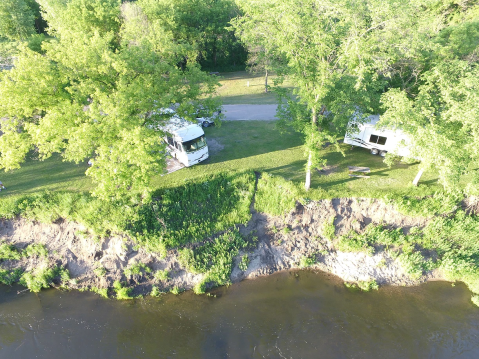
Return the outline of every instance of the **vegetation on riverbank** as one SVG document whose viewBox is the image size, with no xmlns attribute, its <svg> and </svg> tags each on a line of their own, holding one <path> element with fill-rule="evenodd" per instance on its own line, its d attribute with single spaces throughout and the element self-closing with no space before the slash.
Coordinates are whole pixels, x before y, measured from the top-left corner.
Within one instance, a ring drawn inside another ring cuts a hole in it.
<svg viewBox="0 0 479 359">
<path fill-rule="evenodd" d="M 264 173 L 258 179 L 255 193 L 256 176 L 251 172 L 228 175 L 224 174 L 192 180 L 176 188 L 168 188 L 156 191 L 148 203 L 104 203 L 86 194 L 50 192 L 35 195 L 9 196 L 0 200 L 0 217 L 5 218 L 21 217 L 46 223 L 54 222 L 61 218 L 83 224 L 88 229 L 86 235 L 96 235 L 98 239 L 115 234 L 125 234 L 134 239 L 137 246 L 164 255 L 168 249 L 178 249 L 180 262 L 189 272 L 203 275 L 202 280 L 194 287 L 195 292 L 203 294 L 208 287 L 229 283 L 234 261 L 240 251 L 253 244 L 252 238 L 243 238 L 235 228 L 239 224 L 246 224 L 251 218 L 250 205 L 255 195 L 255 210 L 272 215 L 283 216 L 293 209 L 298 201 L 305 205 L 317 199 L 307 198 L 299 185 L 285 179 Z M 412 228 L 406 233 L 401 229 L 392 229 L 382 225 L 369 225 L 362 231 L 353 231 L 339 237 L 335 237 L 334 216 L 322 224 L 323 236 L 343 252 L 362 252 L 370 254 L 386 251 L 390 257 L 397 259 L 410 277 L 417 280 L 432 270 L 440 270 L 447 279 L 464 281 L 474 293 L 479 293 L 479 248 L 476 240 L 479 233 L 479 221 L 475 213 L 466 213 L 461 206 L 464 194 L 439 192 L 433 195 L 422 198 L 383 195 L 383 200 L 394 205 L 398 210 L 406 214 L 431 218 L 425 228 Z M 67 287 L 70 280 L 61 268 L 45 266 L 41 272 L 22 273 L 18 268 L 1 271 L 0 282 L 9 285 L 19 281 L 35 292 L 48 285 L 56 278 Z M 46 247 L 31 245 L 22 250 L 3 243 L 0 247 L 0 260 L 9 261 L 31 256 L 41 258 L 47 256 Z M 143 264 L 138 263 L 125 269 L 123 278 L 137 282 L 143 277 L 156 278 L 157 274 Z M 116 285 L 113 292 L 120 298 L 130 298 L 132 287 Z M 299 264 L 302 268 L 316 264 L 317 257 L 305 256 Z M 158 281 L 168 280 L 168 275 L 159 270 Z M 310 191 L 307 195 L 324 194 L 320 192 Z M 93 289 L 103 295 L 108 292 L 98 289 Z M 248 258 L 242 266 L 248 268 Z"/>
</svg>

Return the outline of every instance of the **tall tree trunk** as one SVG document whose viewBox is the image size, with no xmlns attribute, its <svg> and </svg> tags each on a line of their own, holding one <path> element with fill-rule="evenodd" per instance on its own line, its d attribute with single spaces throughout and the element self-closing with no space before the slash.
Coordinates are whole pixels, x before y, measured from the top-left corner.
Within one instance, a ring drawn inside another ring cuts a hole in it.
<svg viewBox="0 0 479 359">
<path fill-rule="evenodd" d="M 423 169 L 420 169 L 418 173 L 413 181 L 413 185 L 415 186 L 418 186 L 418 183 L 424 171 Z"/>
<path fill-rule="evenodd" d="M 265 93 L 268 93 L 268 71 L 269 70 L 265 69 Z"/>
<path fill-rule="evenodd" d="M 309 191 L 311 183 L 311 177 L 312 157 L 312 149 L 309 149 L 309 153 L 307 166 L 306 170 L 305 189 L 307 191 Z M 317 120 L 316 108 L 314 107 L 313 106 L 312 113 L 312 125 L 316 124 Z M 314 133 L 312 133 L 311 136 L 314 136 Z"/>
</svg>

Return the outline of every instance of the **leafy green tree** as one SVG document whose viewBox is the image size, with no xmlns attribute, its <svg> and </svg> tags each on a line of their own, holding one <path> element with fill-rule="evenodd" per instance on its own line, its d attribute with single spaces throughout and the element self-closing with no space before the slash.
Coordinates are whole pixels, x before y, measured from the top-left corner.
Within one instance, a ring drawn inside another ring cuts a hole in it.
<svg viewBox="0 0 479 359">
<path fill-rule="evenodd" d="M 5 37 L 14 40 L 23 40 L 27 38 L 35 32 L 34 24 L 35 18 L 33 11 L 25 0 L 2 0 L 0 3 L 0 37 Z"/>
<path fill-rule="evenodd" d="M 245 18 L 238 17 L 231 21 L 232 26 L 238 36 L 248 49 L 248 58 L 246 62 L 248 70 L 253 73 L 264 73 L 265 85 L 265 93 L 268 93 L 268 77 L 270 72 L 274 71 L 280 75 L 286 71 L 285 66 L 287 62 L 284 55 L 280 52 L 275 44 L 272 40 L 274 38 L 270 32 L 273 28 L 269 26 L 268 22 L 252 21 L 245 21 Z"/>
<path fill-rule="evenodd" d="M 109 32 L 117 34 L 120 26 L 120 8 L 121 0 L 38 0 L 43 13 L 43 18 L 47 21 L 49 34 L 53 36 L 65 36 L 69 33 L 81 33 L 81 34 L 98 32 L 102 34 Z"/>
<path fill-rule="evenodd" d="M 413 96 L 402 88 L 392 88 L 383 95 L 382 99 L 386 111 L 382 121 L 385 126 L 402 128 L 411 135 L 413 140 L 411 144 L 412 156 L 421 159 L 422 167 L 418 180 L 423 170 L 434 168 L 439 171 L 440 180 L 446 189 L 454 191 L 462 177 L 467 174 L 467 189 L 470 194 L 479 194 L 479 173 L 475 167 L 479 159 L 479 123 L 478 119 L 479 111 L 477 104 L 479 100 L 479 13 L 475 7 L 469 11 L 456 11 L 451 19 L 447 19 L 431 37 L 432 50 L 428 57 L 428 68 L 421 75 L 417 93 Z M 436 15 L 437 10 L 433 8 L 431 12 Z"/>
<path fill-rule="evenodd" d="M 125 198 L 128 193 L 148 193 L 150 176 L 162 172 L 164 167 L 164 144 L 158 127 L 164 120 L 156 113 L 156 109 L 176 104 L 180 113 L 191 117 L 194 109 L 192 103 L 206 97 L 206 103 L 211 99 L 217 84 L 214 78 L 204 73 L 194 64 L 179 68 L 175 57 L 165 56 L 153 47 L 150 40 L 141 38 L 135 43 L 123 32 L 119 1 L 96 0 L 83 7 L 84 0 L 73 0 L 67 4 L 54 1 L 41 3 L 47 20 L 55 18 L 49 25 L 49 30 L 57 36 L 56 40 L 42 43 L 43 55 L 23 47 L 13 70 L 0 74 L 0 117 L 8 119 L 1 123 L 3 134 L 0 138 L 0 167 L 9 170 L 19 167 L 31 150 L 38 151 L 41 160 L 59 152 L 66 161 L 78 162 L 91 160 L 92 166 L 86 171 L 96 184 L 93 193 L 102 198 Z"/>
<path fill-rule="evenodd" d="M 243 65 L 246 58 L 246 52 L 242 45 L 236 40 L 234 33 L 228 27 L 230 20 L 240 13 L 234 0 L 138 0 L 138 4 L 143 10 L 150 22 L 162 27 L 171 34 L 176 43 L 188 46 L 190 50 L 184 57 L 183 62 L 199 62 L 203 68 L 215 69 L 232 65 Z"/>
<path fill-rule="evenodd" d="M 376 99 L 378 86 L 374 78 L 365 71 L 361 71 L 364 66 L 361 54 L 365 51 L 357 46 L 363 42 L 361 34 L 367 34 L 371 24 L 370 14 L 363 5 L 345 1 L 313 0 L 268 0 L 263 2 L 249 1 L 242 3 L 242 9 L 245 15 L 236 21 L 235 26 L 244 35 L 243 40 L 251 43 L 252 29 L 267 30 L 262 36 L 262 44 L 267 50 L 285 57 L 287 61 L 288 75 L 297 86 L 294 91 L 298 98 L 283 93 L 283 101 L 279 107 L 278 114 L 283 120 L 282 126 L 287 122 L 305 134 L 305 147 L 307 158 L 305 187 L 307 191 L 310 187 L 312 167 L 326 164 L 326 159 L 320 156 L 320 148 L 327 142 L 337 145 L 338 136 L 348 130 L 349 122 L 354 113 L 359 121 L 371 110 L 372 99 Z"/>
</svg>

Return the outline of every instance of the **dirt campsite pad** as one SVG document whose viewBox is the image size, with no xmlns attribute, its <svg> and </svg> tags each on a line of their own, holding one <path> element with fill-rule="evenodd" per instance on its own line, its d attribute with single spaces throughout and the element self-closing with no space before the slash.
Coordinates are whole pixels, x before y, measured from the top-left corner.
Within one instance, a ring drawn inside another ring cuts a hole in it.
<svg viewBox="0 0 479 359">
<path fill-rule="evenodd" d="M 169 174 L 177 171 L 185 167 L 185 166 L 176 159 L 174 158 L 167 158 L 166 163 L 167 164 L 166 169 L 167 173 L 165 174 Z"/>
</svg>

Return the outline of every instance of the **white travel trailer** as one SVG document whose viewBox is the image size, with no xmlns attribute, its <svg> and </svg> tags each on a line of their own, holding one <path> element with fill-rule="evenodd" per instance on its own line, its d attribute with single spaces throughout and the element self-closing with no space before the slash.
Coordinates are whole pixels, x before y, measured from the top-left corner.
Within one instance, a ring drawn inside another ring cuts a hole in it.
<svg viewBox="0 0 479 359">
<path fill-rule="evenodd" d="M 369 122 L 359 125 L 358 132 L 344 136 L 344 143 L 350 144 L 352 145 L 370 149 L 371 154 L 385 156 L 388 151 L 404 157 L 409 157 L 410 152 L 407 146 L 410 142 L 410 140 L 408 136 L 400 130 L 380 130 L 375 128 L 379 120 L 379 115 L 369 116 Z"/>
<path fill-rule="evenodd" d="M 187 167 L 191 166 L 205 160 L 209 157 L 208 147 L 206 141 L 203 129 L 197 124 L 191 123 L 177 116 L 173 116 L 161 129 L 166 133 L 165 140 L 167 143 L 167 148 L 171 155 L 181 163 Z"/>
</svg>

